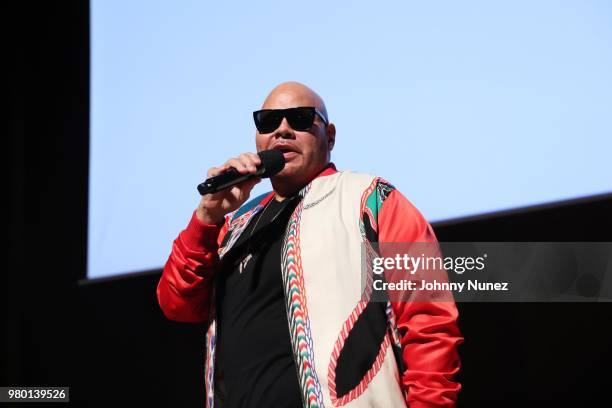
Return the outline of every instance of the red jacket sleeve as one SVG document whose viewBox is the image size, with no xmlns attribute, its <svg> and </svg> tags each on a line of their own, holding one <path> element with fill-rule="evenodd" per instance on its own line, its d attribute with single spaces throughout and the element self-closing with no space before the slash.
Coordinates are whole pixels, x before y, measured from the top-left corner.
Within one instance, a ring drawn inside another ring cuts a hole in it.
<svg viewBox="0 0 612 408">
<path fill-rule="evenodd" d="M 456 346 L 463 340 L 457 325 L 458 313 L 454 302 L 448 300 L 434 302 L 392 302 L 392 307 L 396 317 L 396 323 L 399 331 L 405 370 L 401 375 L 401 382 L 407 393 L 407 403 L 411 408 L 454 407 L 461 385 L 452 379 L 461 366 Z M 413 205 L 398 191 L 394 189 L 383 203 L 379 215 L 379 243 L 404 242 L 437 242 L 432 228 Z"/>
<path fill-rule="evenodd" d="M 207 322 L 209 315 L 211 298 L 212 282 L 219 266 L 218 247 L 227 227 L 227 221 L 222 227 L 215 225 L 206 224 L 198 220 L 195 211 L 186 229 L 182 231 L 174 241 L 170 255 L 164 267 L 162 275 L 157 288 L 157 296 L 159 304 L 165 316 L 169 319 L 184 322 Z"/>
</svg>

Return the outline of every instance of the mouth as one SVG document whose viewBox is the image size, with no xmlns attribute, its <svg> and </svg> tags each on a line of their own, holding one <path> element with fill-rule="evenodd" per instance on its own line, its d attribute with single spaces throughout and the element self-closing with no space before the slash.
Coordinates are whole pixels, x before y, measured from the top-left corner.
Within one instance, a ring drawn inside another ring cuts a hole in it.
<svg viewBox="0 0 612 408">
<path fill-rule="evenodd" d="M 285 159 L 286 160 L 288 160 L 298 155 L 298 151 L 296 149 L 291 146 L 283 144 L 280 144 L 273 147 L 274 150 L 277 150 L 282 152 Z"/>
</svg>

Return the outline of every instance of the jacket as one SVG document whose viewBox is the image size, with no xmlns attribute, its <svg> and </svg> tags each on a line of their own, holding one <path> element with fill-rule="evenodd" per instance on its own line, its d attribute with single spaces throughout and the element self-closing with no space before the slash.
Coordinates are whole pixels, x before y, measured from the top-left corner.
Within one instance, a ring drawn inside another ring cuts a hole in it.
<svg viewBox="0 0 612 408">
<path fill-rule="evenodd" d="M 384 304 L 364 301 L 361 278 L 362 246 L 378 242 L 437 242 L 432 229 L 413 205 L 390 184 L 378 177 L 346 171 L 337 172 L 332 164 L 299 192 L 302 198 L 289 220 L 284 239 L 281 266 L 290 336 L 304 407 L 344 406 L 349 407 L 453 407 L 461 385 L 452 379 L 461 367 L 456 347 L 462 340 L 457 324 L 458 314 L 454 302 L 388 302 Z M 175 240 L 157 289 L 157 296 L 161 309 L 169 319 L 185 322 L 201 322 L 207 324 L 206 377 L 207 407 L 214 406 L 214 366 L 216 326 L 214 292 L 214 277 L 220 269 L 223 259 L 251 219 L 275 194 L 267 193 L 250 201 L 228 216 L 223 225 L 208 225 L 199 221 L 194 213 L 188 226 Z"/>
</svg>

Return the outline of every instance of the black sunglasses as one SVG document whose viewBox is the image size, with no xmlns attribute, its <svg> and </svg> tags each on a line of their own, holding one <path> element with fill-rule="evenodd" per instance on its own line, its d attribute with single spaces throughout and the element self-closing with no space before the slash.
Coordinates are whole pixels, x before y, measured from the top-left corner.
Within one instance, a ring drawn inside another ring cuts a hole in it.
<svg viewBox="0 0 612 408">
<path fill-rule="evenodd" d="M 297 131 L 306 131 L 310 129 L 314 123 L 315 115 L 319 116 L 326 126 L 329 124 L 323 113 L 314 107 L 296 107 L 285 109 L 264 109 L 253 112 L 253 116 L 257 130 L 261 133 L 271 133 L 279 127 L 284 117 L 292 128 Z"/>
</svg>

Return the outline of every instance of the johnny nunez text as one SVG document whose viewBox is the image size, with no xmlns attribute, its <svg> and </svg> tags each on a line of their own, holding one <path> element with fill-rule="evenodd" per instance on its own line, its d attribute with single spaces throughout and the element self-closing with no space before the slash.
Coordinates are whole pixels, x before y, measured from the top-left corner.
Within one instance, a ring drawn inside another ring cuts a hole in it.
<svg viewBox="0 0 612 408">
<path fill-rule="evenodd" d="M 508 291 L 508 282 L 483 282 L 476 280 L 467 280 L 467 282 L 446 282 L 434 280 L 433 281 L 423 280 L 409 280 L 404 279 L 394 282 L 387 282 L 380 280 L 373 280 L 373 289 L 378 290 L 403 291 L 407 290 L 444 291 L 449 291 L 462 292 L 463 290 L 482 291 Z"/>
</svg>

